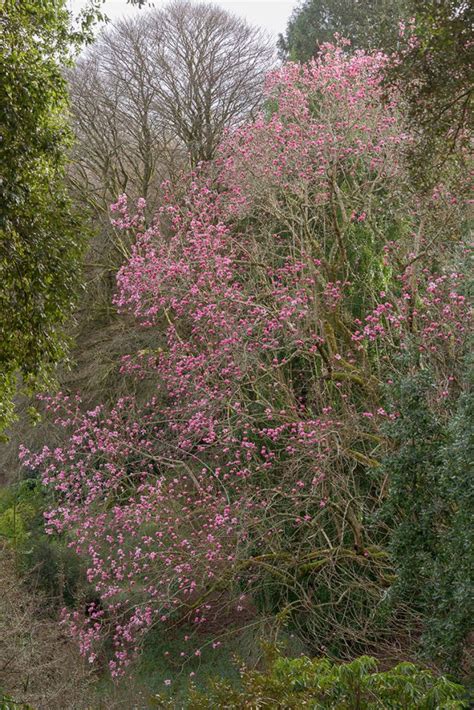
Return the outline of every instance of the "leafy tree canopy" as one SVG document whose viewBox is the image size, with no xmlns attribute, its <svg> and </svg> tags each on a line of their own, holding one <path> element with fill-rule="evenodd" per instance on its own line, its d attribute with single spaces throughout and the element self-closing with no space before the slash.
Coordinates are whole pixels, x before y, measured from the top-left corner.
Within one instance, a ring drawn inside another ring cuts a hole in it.
<svg viewBox="0 0 474 710">
<path fill-rule="evenodd" d="M 398 33 L 398 18 L 404 14 L 406 0 L 306 0 L 295 9 L 289 21 L 285 35 L 280 35 L 278 44 L 282 58 L 300 61 L 306 61 L 317 54 L 321 45 L 326 42 L 332 41 L 336 32 L 352 42 L 353 47 L 367 49 L 385 47 L 389 41 L 391 45 L 396 44 Z"/>
<path fill-rule="evenodd" d="M 426 173 L 426 165 L 432 164 L 435 168 L 432 180 L 437 181 L 439 174 L 438 167 L 454 154 L 461 158 L 468 141 L 469 116 L 473 93 L 473 54 L 472 32 L 474 21 L 474 12 L 472 4 L 463 0 L 439 0 L 435 2 L 424 0 L 410 0 L 407 27 L 402 24 L 397 59 L 388 74 L 388 81 L 399 86 L 406 96 L 407 121 L 419 136 L 414 148 L 412 163 Z"/>
<path fill-rule="evenodd" d="M 64 169 L 71 137 L 67 124 L 67 87 L 62 68 L 72 60 L 74 51 L 84 42 L 90 40 L 94 22 L 104 19 L 99 10 L 101 0 L 92 0 L 74 27 L 65 0 L 4 0 L 0 7 L 0 23 L 3 41 L 0 57 L 0 101 L 2 108 L 0 119 L 1 146 L 0 151 L 0 327 L 0 431 L 13 419 L 13 400 L 19 376 L 26 387 L 34 386 L 50 374 L 54 365 L 65 353 L 65 340 L 62 328 L 71 312 L 79 281 L 79 262 L 84 239 L 79 219 L 73 215 L 64 184 Z"/>
</svg>

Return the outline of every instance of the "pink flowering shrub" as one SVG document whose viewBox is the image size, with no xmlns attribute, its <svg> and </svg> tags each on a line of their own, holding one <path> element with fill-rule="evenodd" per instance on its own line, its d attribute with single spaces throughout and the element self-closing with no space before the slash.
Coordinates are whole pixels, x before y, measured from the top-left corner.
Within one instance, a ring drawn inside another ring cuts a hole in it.
<svg viewBox="0 0 474 710">
<path fill-rule="evenodd" d="M 257 611 L 273 616 L 276 626 L 291 622 L 323 652 L 329 643 L 342 655 L 371 641 L 375 632 L 370 623 L 386 586 L 390 563 L 381 547 L 385 532 L 375 520 L 386 485 L 376 471 L 385 444 L 380 426 L 397 413 L 385 411 L 381 386 L 395 365 L 392 355 L 413 346 L 436 366 L 443 389 L 453 376 L 453 349 L 461 350 L 468 313 L 458 274 L 437 270 L 438 245 L 433 238 L 432 214 L 452 225 L 459 205 L 443 198 L 410 195 L 402 153 L 407 141 L 395 102 L 383 103 L 380 79 L 386 58 L 359 52 L 351 56 L 329 45 L 321 58 L 303 66 L 290 64 L 268 76 L 266 112 L 224 139 L 216 162 L 195 174 L 183 199 L 176 200 L 171 189 L 148 229 L 142 219 L 143 201 L 131 215 L 124 195 L 113 208 L 116 225 L 137 233 L 131 255 L 118 274 L 117 307 L 133 313 L 141 326 L 156 330 L 157 348 L 125 357 L 122 371 L 153 379 L 156 391 L 144 407 L 131 398 L 119 400 L 113 410 L 82 411 L 80 400 L 60 395 L 48 403 L 66 434 L 65 445 L 33 454 L 22 450 L 25 465 L 42 469 L 43 483 L 53 490 L 56 503 L 46 515 L 47 530 L 67 534 L 75 551 L 88 561 L 87 579 L 101 599 L 84 614 L 65 611 L 65 620 L 92 662 L 104 637 L 112 638 L 114 654 L 109 666 L 115 676 L 130 662 L 144 633 L 154 625 L 186 621 L 202 629 L 217 614 Z"/>
</svg>

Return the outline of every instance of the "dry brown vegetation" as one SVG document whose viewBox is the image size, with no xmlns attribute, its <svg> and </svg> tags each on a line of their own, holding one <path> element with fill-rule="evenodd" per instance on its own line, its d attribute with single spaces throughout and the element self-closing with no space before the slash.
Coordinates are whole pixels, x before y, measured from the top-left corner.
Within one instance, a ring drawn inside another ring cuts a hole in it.
<svg viewBox="0 0 474 710">
<path fill-rule="evenodd" d="M 92 675 L 85 662 L 79 655 L 77 646 L 66 636 L 57 620 L 47 613 L 46 599 L 35 590 L 31 591 L 25 589 L 15 570 L 14 560 L 8 551 L 0 548 L 0 577 L 2 581 L 0 599 L 0 688 L 19 703 L 27 703 L 37 710 L 64 710 L 68 708 L 80 710 L 90 707 L 90 690 Z"/>
</svg>

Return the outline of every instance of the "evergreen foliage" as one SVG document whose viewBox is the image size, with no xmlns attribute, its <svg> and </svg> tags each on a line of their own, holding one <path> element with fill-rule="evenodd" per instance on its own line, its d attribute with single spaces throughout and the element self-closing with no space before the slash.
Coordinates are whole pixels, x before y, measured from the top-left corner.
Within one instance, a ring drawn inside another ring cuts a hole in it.
<svg viewBox="0 0 474 710">
<path fill-rule="evenodd" d="M 474 538 L 472 524 L 474 509 L 474 485 L 472 474 L 474 455 L 474 394 L 472 388 L 472 363 L 469 364 L 463 383 L 464 391 L 445 412 L 436 411 L 433 405 L 434 383 L 432 373 L 423 370 L 401 378 L 394 386 L 391 393 L 400 415 L 388 428 L 395 449 L 384 464 L 390 483 L 390 489 L 386 507 L 392 516 L 391 550 L 397 567 L 398 579 L 391 591 L 392 601 L 407 603 L 422 615 L 424 629 L 423 640 L 425 652 L 458 676 L 462 671 L 463 653 L 473 626 L 474 610 L 472 594 L 474 583 Z"/>
<path fill-rule="evenodd" d="M 0 60 L 0 102 L 2 106 L 0 162 L 2 175 L 0 225 L 0 427 L 4 428 L 13 416 L 13 398 L 19 373 L 25 384 L 33 385 L 51 373 L 52 366 L 65 354 L 64 325 L 71 314 L 79 282 L 83 237 L 80 221 L 73 214 L 64 183 L 64 165 L 71 138 L 67 123 L 67 87 L 62 71 L 70 56 L 71 44 L 79 41 L 81 35 L 71 30 L 69 14 L 63 0 L 49 0 L 45 2 L 6 0 L 0 9 L 0 20 L 3 38 Z"/>
<path fill-rule="evenodd" d="M 365 655 L 347 664 L 335 664 L 326 659 L 312 659 L 305 657 L 290 659 L 278 655 L 266 671 L 250 671 L 244 668 L 241 672 L 243 690 L 236 690 L 229 682 L 219 681 L 212 683 L 208 693 L 192 692 L 188 706 L 189 710 L 202 710 L 218 708 L 233 710 L 248 708 L 266 708 L 286 710 L 304 708 L 316 710 L 454 710 L 468 707 L 462 687 L 409 663 L 401 663 L 387 671 L 378 671 L 376 659 Z"/>
<path fill-rule="evenodd" d="M 403 16 L 407 4 L 406 0 L 304 0 L 293 12 L 288 23 L 285 35 L 280 34 L 278 44 L 282 59 L 305 62 L 317 55 L 324 43 L 334 41 L 334 35 L 337 34 L 350 41 L 354 49 L 388 49 L 396 47 L 398 35 L 398 21 Z"/>
</svg>

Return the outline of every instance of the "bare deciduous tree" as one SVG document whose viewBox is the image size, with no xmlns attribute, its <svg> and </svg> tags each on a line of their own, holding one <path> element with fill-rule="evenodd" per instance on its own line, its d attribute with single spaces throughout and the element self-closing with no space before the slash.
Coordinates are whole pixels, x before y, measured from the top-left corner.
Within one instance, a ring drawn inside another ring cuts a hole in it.
<svg viewBox="0 0 474 710">
<path fill-rule="evenodd" d="M 150 198 L 150 190 L 165 178 L 175 179 L 183 164 L 193 167 L 199 161 L 212 159 L 224 129 L 240 122 L 257 108 L 260 102 L 264 76 L 274 61 L 274 52 L 268 39 L 261 30 L 252 28 L 242 20 L 213 5 L 177 0 L 164 8 L 141 13 L 137 17 L 123 20 L 105 30 L 71 75 L 72 114 L 77 137 L 73 181 L 92 202 L 114 199 L 121 191 Z"/>
<path fill-rule="evenodd" d="M 242 20 L 213 5 L 192 3 L 187 0 L 175 0 L 164 10 L 145 16 L 142 21 L 149 26 L 152 65 L 157 69 L 153 74 L 154 86 L 157 108 L 167 127 L 177 135 L 188 149 L 193 164 L 198 161 L 211 159 L 224 129 L 246 118 L 260 103 L 264 75 L 272 64 L 274 52 L 263 32 L 248 25 Z"/>
<path fill-rule="evenodd" d="M 270 41 L 262 31 L 251 27 L 244 21 L 213 5 L 176 0 L 163 8 L 145 11 L 105 28 L 97 40 L 80 60 L 70 76 L 71 110 L 76 139 L 70 180 L 77 203 L 91 210 L 96 233 L 88 258 L 91 265 L 89 291 L 96 285 L 94 300 L 105 308 L 114 287 L 114 272 L 125 256 L 126 246 L 110 227 L 107 212 L 109 204 L 125 191 L 131 199 L 145 197 L 152 210 L 159 199 L 161 182 L 168 179 L 176 184 L 183 171 L 212 158 L 224 130 L 239 123 L 256 110 L 261 101 L 264 76 L 274 62 L 275 54 Z"/>
</svg>

